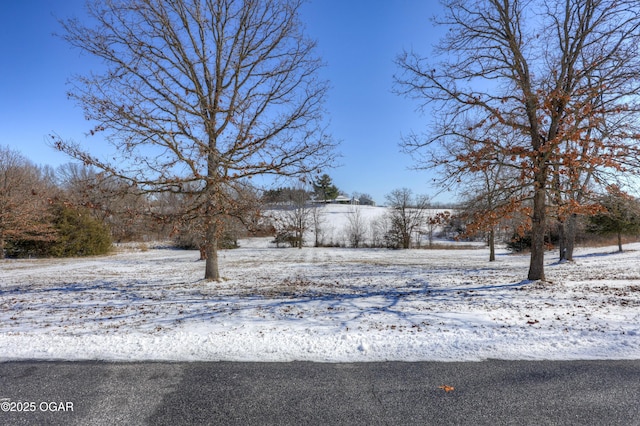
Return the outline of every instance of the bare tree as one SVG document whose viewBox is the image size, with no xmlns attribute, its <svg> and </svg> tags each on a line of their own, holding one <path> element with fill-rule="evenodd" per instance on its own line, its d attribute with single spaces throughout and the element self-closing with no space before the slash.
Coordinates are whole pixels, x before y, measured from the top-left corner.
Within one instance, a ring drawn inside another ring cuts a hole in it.
<svg viewBox="0 0 640 426">
<path fill-rule="evenodd" d="M 349 209 L 347 216 L 347 221 L 346 230 L 347 238 L 351 247 L 358 248 L 365 242 L 367 230 L 367 224 L 359 206 L 355 205 Z"/>
<path fill-rule="evenodd" d="M 438 121 L 429 136 L 413 135 L 403 141 L 406 150 L 415 154 L 423 166 L 438 167 L 448 163 L 455 168 L 479 169 L 493 163 L 491 152 L 498 153 L 519 169 L 523 187 L 528 187 L 519 203 L 529 215 L 532 234 L 532 247 L 528 276 L 529 280 L 544 280 L 544 236 L 547 224 L 547 205 L 554 173 L 569 177 L 568 170 L 598 170 L 592 177 L 603 179 L 624 171 L 638 171 L 639 150 L 636 141 L 640 138 L 637 95 L 640 87 L 640 64 L 639 45 L 640 7 L 636 0 L 444 0 L 446 14 L 439 22 L 450 29 L 436 50 L 443 62 L 431 62 L 414 53 L 405 53 L 399 56 L 398 63 L 402 73 L 397 79 L 399 92 L 419 99 L 426 105 L 437 104 Z M 508 140 L 493 138 L 490 129 L 495 129 L 515 135 Z M 445 152 L 457 152 L 454 158 L 441 157 L 437 148 L 438 144 L 450 147 Z M 473 144 L 459 144 L 458 151 L 450 146 L 471 136 Z M 578 207 L 578 199 L 566 204 L 566 212 Z"/>
<path fill-rule="evenodd" d="M 207 249 L 208 245 L 206 229 L 208 221 L 204 208 L 192 194 L 178 193 L 161 193 L 152 204 L 153 210 L 152 215 L 162 223 L 171 226 L 170 236 L 178 247 L 190 249 L 197 248 L 200 253 L 200 260 L 208 260 L 208 254 Z M 247 184 L 245 186 L 235 185 L 236 192 L 226 194 L 227 198 L 233 200 L 233 208 L 229 208 L 225 214 L 216 217 L 220 224 L 217 244 L 217 248 L 229 249 L 238 247 L 238 239 L 249 231 L 255 229 L 256 218 L 260 216 L 260 203 L 257 191 L 251 185 Z"/>
<path fill-rule="evenodd" d="M 424 225 L 424 229 L 418 232 L 423 235 L 426 234 L 428 239 L 428 244 L 429 248 L 433 248 L 434 244 L 434 237 L 436 236 L 436 232 L 443 229 L 450 222 L 452 217 L 451 212 L 447 211 L 443 211 L 437 212 L 432 210 L 432 211 L 425 215 Z"/>
<path fill-rule="evenodd" d="M 0 147 L 0 258 L 4 257 L 6 241 L 29 240 L 36 241 L 52 241 L 55 237 L 55 231 L 50 224 L 48 210 L 48 200 L 56 196 L 55 189 L 52 184 L 43 178 L 41 169 L 30 162 L 19 153 L 8 148 Z"/>
<path fill-rule="evenodd" d="M 109 227 L 113 239 L 118 242 L 125 241 L 139 241 L 150 236 L 158 236 L 163 224 L 155 214 L 159 211 L 153 208 L 150 196 L 139 191 L 121 178 L 105 175 L 88 166 L 76 163 L 67 163 L 57 169 L 58 182 L 67 203 L 88 208 L 94 217 L 105 225 Z"/>
<path fill-rule="evenodd" d="M 324 243 L 324 225 L 326 221 L 326 214 L 324 208 L 324 204 L 320 206 L 317 202 L 311 209 L 310 213 L 311 219 L 311 224 L 313 229 L 314 235 L 314 247 L 321 247 Z"/>
<path fill-rule="evenodd" d="M 309 192 L 304 188 L 304 184 L 300 183 L 299 185 L 289 192 L 287 203 L 282 210 L 272 213 L 272 219 L 277 232 L 276 235 L 276 244 L 288 243 L 293 247 L 302 248 L 304 244 L 306 231 L 312 223 L 313 213 L 316 208 L 309 205 L 310 197 Z"/>
<path fill-rule="evenodd" d="M 82 106 L 87 118 L 97 123 L 90 133 L 104 133 L 121 158 L 106 162 L 83 150 L 78 144 L 53 136 L 54 144 L 61 150 L 112 175 L 118 176 L 143 191 L 187 193 L 191 198 L 189 212 L 198 211 L 203 215 L 207 257 L 204 279 L 220 280 L 217 254 L 218 240 L 223 232 L 224 218 L 239 207 L 233 195 L 239 193 L 246 179 L 262 174 L 303 175 L 330 166 L 334 157 L 332 139 L 325 134 L 322 122 L 322 104 L 328 85 L 317 76 L 322 63 L 314 54 L 314 43 L 304 36 L 299 19 L 301 0 L 171 0 L 133 0 L 129 1 L 101 0 L 88 3 L 91 27 L 76 19 L 64 21 L 64 38 L 72 45 L 103 60 L 107 68 L 104 73 L 76 77 L 70 96 Z"/>
<path fill-rule="evenodd" d="M 517 167 L 510 163 L 503 153 L 494 151 L 487 151 L 483 153 L 489 158 L 481 158 L 479 162 L 483 163 L 481 167 L 455 169 L 449 165 L 451 173 L 455 174 L 462 183 L 463 208 L 460 215 L 465 219 L 467 225 L 462 236 L 467 237 L 477 236 L 484 233 L 489 247 L 489 261 L 495 261 L 496 257 L 495 250 L 497 230 L 499 226 L 512 217 L 514 213 L 522 210 L 523 191 L 527 191 L 526 185 L 519 179 L 520 173 Z M 479 134 L 472 137 L 462 138 L 460 144 L 470 145 L 465 148 L 468 152 L 474 149 L 475 141 L 479 139 Z M 512 133 L 492 135 L 497 140 L 507 141 L 513 137 Z M 448 155 L 455 156 L 454 152 Z M 523 230 L 528 227 L 524 225 Z"/>
<path fill-rule="evenodd" d="M 388 235 L 390 235 L 391 227 L 390 221 L 388 215 L 384 215 L 372 219 L 369 225 L 370 243 L 372 247 L 380 247 L 395 248 L 389 246 L 389 242 Z"/>
<path fill-rule="evenodd" d="M 412 237 L 424 224 L 429 201 L 428 197 L 424 196 L 418 196 L 414 197 L 413 193 L 408 187 L 394 190 L 386 196 L 389 207 L 388 219 L 389 223 L 389 231 L 387 235 L 387 245 L 391 247 L 402 248 L 407 249 L 411 247 Z"/>
</svg>

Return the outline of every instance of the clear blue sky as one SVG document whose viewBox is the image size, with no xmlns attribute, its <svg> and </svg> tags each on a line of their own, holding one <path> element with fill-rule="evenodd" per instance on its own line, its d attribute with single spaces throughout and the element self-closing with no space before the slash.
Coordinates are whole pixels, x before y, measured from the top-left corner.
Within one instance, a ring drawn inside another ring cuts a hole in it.
<svg viewBox="0 0 640 426">
<path fill-rule="evenodd" d="M 423 171 L 412 171 L 412 158 L 400 152 L 399 143 L 403 134 L 424 129 L 430 121 L 429 117 L 417 112 L 415 102 L 400 97 L 392 93 L 393 74 L 397 72 L 393 59 L 404 49 L 414 49 L 427 56 L 442 30 L 433 28 L 429 18 L 439 11 L 438 0 L 313 0 L 304 7 L 303 15 L 308 35 L 317 40 L 319 54 L 327 64 L 322 74 L 332 83 L 327 105 L 331 133 L 341 144 L 341 167 L 327 171 L 339 188 L 350 194 L 356 191 L 370 193 L 379 204 L 384 203 L 384 195 L 397 188 L 408 187 L 418 194 L 434 195 L 437 190 L 429 185 L 432 176 Z M 55 167 L 72 160 L 46 145 L 46 136 L 52 133 L 82 142 L 90 126 L 84 119 L 81 109 L 66 97 L 67 79 L 76 72 L 82 74 L 99 65 L 97 61 L 82 55 L 51 34 L 61 31 L 56 18 L 83 17 L 84 0 L 24 0 L 0 2 L 0 56 L 3 60 L 0 81 L 0 145 L 16 149 L 36 164 L 48 164 Z M 438 201 L 451 200 L 451 193 L 437 196 Z"/>
</svg>

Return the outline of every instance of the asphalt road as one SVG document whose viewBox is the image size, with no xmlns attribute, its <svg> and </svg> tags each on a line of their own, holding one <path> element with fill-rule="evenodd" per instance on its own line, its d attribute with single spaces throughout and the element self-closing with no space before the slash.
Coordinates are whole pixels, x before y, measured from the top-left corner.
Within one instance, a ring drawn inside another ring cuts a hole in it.
<svg viewBox="0 0 640 426">
<path fill-rule="evenodd" d="M 489 361 L 477 363 L 365 363 L 351 364 L 283 363 L 116 363 L 93 362 L 0 362 L 0 425 L 194 425 L 198 424 L 247 425 L 611 425 L 640 425 L 640 361 L 525 362 L 505 361 Z"/>
</svg>

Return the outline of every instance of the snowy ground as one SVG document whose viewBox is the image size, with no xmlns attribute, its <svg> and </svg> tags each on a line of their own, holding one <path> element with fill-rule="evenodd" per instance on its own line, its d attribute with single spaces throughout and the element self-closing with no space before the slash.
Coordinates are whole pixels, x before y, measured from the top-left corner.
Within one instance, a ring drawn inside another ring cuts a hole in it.
<svg viewBox="0 0 640 426">
<path fill-rule="evenodd" d="M 563 359 L 640 359 L 640 244 L 627 245 L 625 254 L 614 253 L 615 248 L 581 249 L 573 263 L 555 264 L 551 253 L 546 268 L 549 284 L 522 281 L 527 272 L 528 256 L 500 254 L 496 262 L 489 263 L 487 249 L 394 251 L 369 249 L 274 249 L 264 239 L 244 241 L 240 249 L 222 252 L 221 264 L 224 283 L 202 282 L 203 266 L 196 252 L 167 249 L 125 250 L 111 256 L 68 260 L 0 260 L 0 360 L 34 359 L 169 360 L 311 361 L 332 362 L 404 360 Z"/>
</svg>

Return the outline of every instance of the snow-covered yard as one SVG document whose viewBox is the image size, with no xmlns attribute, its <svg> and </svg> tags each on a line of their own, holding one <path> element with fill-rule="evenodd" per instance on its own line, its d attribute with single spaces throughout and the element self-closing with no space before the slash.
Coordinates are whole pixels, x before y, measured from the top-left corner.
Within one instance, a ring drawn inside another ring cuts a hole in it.
<svg viewBox="0 0 640 426">
<path fill-rule="evenodd" d="M 334 249 L 328 248 L 276 249 L 269 246 L 268 239 L 244 240 L 240 249 L 221 252 L 221 270 L 226 279 L 223 283 L 202 282 L 203 266 L 196 252 L 157 248 L 144 251 L 131 248 L 110 256 L 82 259 L 50 260 L 0 260 L 0 360 L 33 359 L 173 360 L 308 361 L 334 362 L 402 360 L 562 359 L 640 359 L 640 244 L 627 245 L 625 253 L 615 253 L 615 248 L 581 249 L 573 263 L 556 264 L 549 254 L 546 270 L 550 284 L 522 281 L 527 272 L 528 256 L 502 253 L 490 264 L 486 249 L 393 251 L 372 249 Z"/>
</svg>

